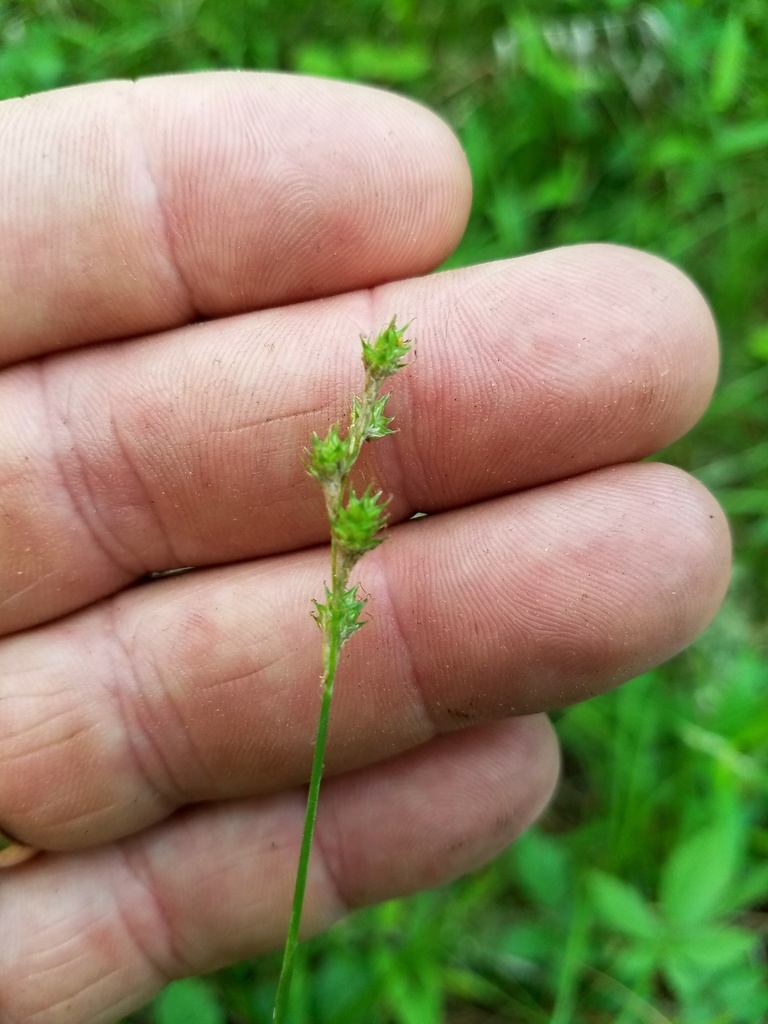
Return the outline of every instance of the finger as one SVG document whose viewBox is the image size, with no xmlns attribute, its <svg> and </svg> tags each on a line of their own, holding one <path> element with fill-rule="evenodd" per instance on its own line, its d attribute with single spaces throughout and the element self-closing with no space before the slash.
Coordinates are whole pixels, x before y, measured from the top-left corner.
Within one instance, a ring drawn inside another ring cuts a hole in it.
<svg viewBox="0 0 768 1024">
<path fill-rule="evenodd" d="M 197 808 L 129 842 L 78 856 L 44 856 L 2 877 L 0 973 L 4 1018 L 41 1024 L 108 1024 L 147 1001 L 170 979 L 201 972 L 279 947 L 284 940 L 303 820 L 303 794 L 295 791 L 259 801 Z M 516 838 L 537 816 L 552 792 L 557 772 L 557 749 L 546 720 L 533 718 L 482 727 L 441 739 L 386 763 L 325 783 L 320 802 L 302 928 L 305 936 L 322 931 L 352 908 L 441 884 L 485 862 Z"/>
<path fill-rule="evenodd" d="M 416 363 L 392 382 L 392 405 L 400 433 L 366 452 L 359 474 L 395 496 L 390 509 L 393 523 L 416 511 L 440 511 L 607 464 L 639 458 L 674 440 L 694 423 L 709 400 L 717 370 L 716 334 L 707 306 L 690 281 L 666 263 L 633 250 L 587 245 L 391 285 L 373 295 L 359 294 L 187 329 L 165 336 L 86 351 L 6 372 L 0 379 L 0 509 L 0 632 L 23 628 L 90 603 L 150 571 L 239 560 L 320 543 L 328 534 L 320 491 L 302 468 L 302 453 L 313 429 L 324 434 L 331 421 L 346 417 L 351 395 L 361 386 L 358 332 L 387 322 L 395 311 L 413 318 L 418 343 Z"/>
<path fill-rule="evenodd" d="M 333 774 L 369 764 L 466 725 L 559 707 L 594 695 L 663 661 L 689 643 L 714 615 L 728 582 L 728 526 L 710 494 L 680 471 L 656 463 L 611 468 L 456 512 L 419 519 L 392 529 L 388 541 L 362 562 L 371 620 L 344 652 L 335 697 L 326 767 Z M 185 803 L 275 791 L 308 779 L 319 704 L 320 637 L 307 609 L 327 570 L 326 551 L 312 551 L 167 579 L 135 589 L 77 616 L 4 641 L 0 646 L 0 823 L 22 842 L 49 849 L 69 849 L 106 841 L 147 826 Z"/>
<path fill-rule="evenodd" d="M 28 847 L 18 843 L 10 836 L 0 831 L 0 869 L 2 869 L 15 866 L 37 855 L 38 851 L 33 848 Z"/>
<path fill-rule="evenodd" d="M 471 186 L 466 161 L 451 131 L 434 115 L 404 98 L 362 86 L 277 74 L 220 72 L 83 86 L 0 103 L 0 229 L 5 257 L 0 265 L 1 365 L 58 349 L 167 328 L 201 316 L 211 317 L 338 292 L 429 271 L 450 253 L 460 238 L 468 215 Z"/>
</svg>

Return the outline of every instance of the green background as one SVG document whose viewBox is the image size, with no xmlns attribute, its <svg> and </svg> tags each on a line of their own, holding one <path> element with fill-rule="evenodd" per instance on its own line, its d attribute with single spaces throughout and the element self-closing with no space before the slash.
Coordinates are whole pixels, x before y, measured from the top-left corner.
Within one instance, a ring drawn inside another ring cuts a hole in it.
<svg viewBox="0 0 768 1024">
<path fill-rule="evenodd" d="M 564 243 L 603 239 L 646 248 L 674 261 L 700 283 L 722 329 L 723 363 L 720 389 L 704 422 L 663 457 L 688 469 L 714 490 L 730 515 L 736 546 L 733 586 L 721 616 L 694 648 L 621 690 L 558 715 L 566 766 L 560 793 L 540 826 L 483 872 L 442 890 L 368 910 L 303 948 L 295 994 L 295 1020 L 324 1024 L 474 1024 L 486 1021 L 551 1024 L 742 1024 L 768 1020 L 768 977 L 765 942 L 768 931 L 768 700 L 768 287 L 768 8 L 763 0 L 647 3 L 558 1 L 516 4 L 490 0 L 363 0 L 314 4 L 251 0 L 0 2 L 0 98 L 108 77 L 232 67 L 279 69 L 366 81 L 401 91 L 429 104 L 453 125 L 468 152 L 476 188 L 471 223 L 452 266 L 505 257 Z M 269 1021 L 278 957 L 175 984 L 131 1021 L 162 1024 Z"/>
</svg>

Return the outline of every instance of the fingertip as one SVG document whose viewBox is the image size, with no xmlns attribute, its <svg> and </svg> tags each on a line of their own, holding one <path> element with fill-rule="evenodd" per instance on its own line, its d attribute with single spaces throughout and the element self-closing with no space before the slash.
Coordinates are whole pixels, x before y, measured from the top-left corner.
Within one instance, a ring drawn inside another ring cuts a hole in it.
<svg viewBox="0 0 768 1024">
<path fill-rule="evenodd" d="M 454 249 L 466 224 L 471 198 L 468 167 L 454 134 L 432 111 L 392 93 L 350 83 L 260 72 L 205 72 L 126 82 L 96 83 L 0 104 L 0 132 L 6 143 L 0 162 L 0 230 L 8 256 L 0 268 L 0 303 L 4 312 L 0 366 L 57 350 L 174 327 L 203 316 L 215 317 L 341 293 L 429 272 Z"/>
<path fill-rule="evenodd" d="M 437 115 L 413 101 L 371 86 L 288 74 L 256 72 L 204 72 L 193 75 L 144 80 L 136 85 L 149 162 L 163 209 L 179 274 L 188 286 L 196 308 L 207 316 L 219 316 L 361 288 L 432 271 L 453 249 L 464 231 L 472 197 L 467 161 L 453 132 Z"/>
<path fill-rule="evenodd" d="M 660 506 L 665 507 L 669 526 L 666 532 L 659 531 L 660 541 L 669 552 L 668 566 L 679 565 L 685 568 L 685 574 L 681 576 L 681 591 L 687 598 L 688 617 L 679 642 L 681 648 L 695 639 L 708 627 L 721 607 L 729 585 L 732 567 L 732 541 L 730 527 L 726 514 L 711 491 L 691 474 L 678 467 L 665 463 L 656 462 L 634 468 L 642 473 L 641 480 L 650 483 L 649 492 L 656 492 Z"/>
<path fill-rule="evenodd" d="M 439 886 L 481 866 L 512 843 L 539 817 L 552 796 L 559 774 L 559 749 L 554 731 L 544 715 L 506 719 L 444 735 L 385 764 L 331 780 L 318 825 L 324 864 L 335 889 L 348 907 L 357 907 Z"/>
<path fill-rule="evenodd" d="M 693 279 L 671 261 L 652 253 L 627 246 L 608 243 L 592 243 L 559 251 L 594 261 L 595 278 L 615 281 L 611 302 L 615 305 L 625 304 L 637 326 L 637 330 L 651 342 L 658 360 L 658 385 L 661 392 L 666 386 L 665 377 L 678 384 L 673 393 L 677 401 L 664 409 L 667 419 L 665 444 L 683 435 L 701 418 L 709 403 L 717 382 L 719 367 L 719 340 L 717 326 L 709 303 Z"/>
</svg>

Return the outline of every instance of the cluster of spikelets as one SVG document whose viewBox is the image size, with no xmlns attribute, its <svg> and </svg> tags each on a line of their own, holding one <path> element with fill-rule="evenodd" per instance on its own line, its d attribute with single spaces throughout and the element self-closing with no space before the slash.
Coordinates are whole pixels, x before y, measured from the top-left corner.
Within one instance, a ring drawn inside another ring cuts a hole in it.
<svg viewBox="0 0 768 1024">
<path fill-rule="evenodd" d="M 364 442 L 380 438 L 394 432 L 388 427 L 392 420 L 383 413 L 389 394 L 379 395 L 383 383 L 406 364 L 402 361 L 414 346 L 404 337 L 407 327 L 397 328 L 394 318 L 374 341 L 362 338 L 362 354 L 365 371 L 365 386 L 362 398 L 353 398 L 348 433 L 343 437 L 338 423 L 333 425 L 323 439 L 314 433 L 307 454 L 306 470 L 322 485 L 331 529 L 333 587 L 325 589 L 325 603 L 314 602 L 316 610 L 314 616 L 325 635 L 337 620 L 343 634 L 343 642 L 363 625 L 358 618 L 365 602 L 356 599 L 357 586 L 347 590 L 346 583 L 350 571 L 359 558 L 382 542 L 381 529 L 385 525 L 387 500 L 383 500 L 381 491 L 374 492 L 370 485 L 359 496 L 349 485 L 350 474 Z"/>
</svg>

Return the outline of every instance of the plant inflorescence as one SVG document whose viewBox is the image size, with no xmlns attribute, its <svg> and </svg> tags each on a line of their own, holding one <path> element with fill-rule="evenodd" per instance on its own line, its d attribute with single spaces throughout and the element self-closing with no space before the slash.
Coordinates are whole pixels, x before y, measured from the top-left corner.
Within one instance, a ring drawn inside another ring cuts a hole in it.
<svg viewBox="0 0 768 1024">
<path fill-rule="evenodd" d="M 362 556 L 382 543 L 381 529 L 385 525 L 387 500 L 369 485 L 360 495 L 351 486 L 350 475 L 364 443 L 393 433 L 389 426 L 393 419 L 383 413 L 389 395 L 380 393 L 385 381 L 405 365 L 404 358 L 412 349 L 412 343 L 404 337 L 408 325 L 398 328 L 395 319 L 374 339 L 361 337 L 365 382 L 362 398 L 353 397 L 348 431 L 344 435 L 338 423 L 333 425 L 323 439 L 314 433 L 307 451 L 305 469 L 322 486 L 331 534 L 331 585 L 325 585 L 325 601 L 314 601 L 313 617 L 322 631 L 322 662 L 321 703 L 294 896 L 273 1017 L 275 1024 L 286 1021 L 288 999 L 296 952 L 322 773 L 333 687 L 341 649 L 348 639 L 365 624 L 359 617 L 367 601 L 358 597 L 358 584 L 349 585 L 350 572 Z"/>
</svg>

